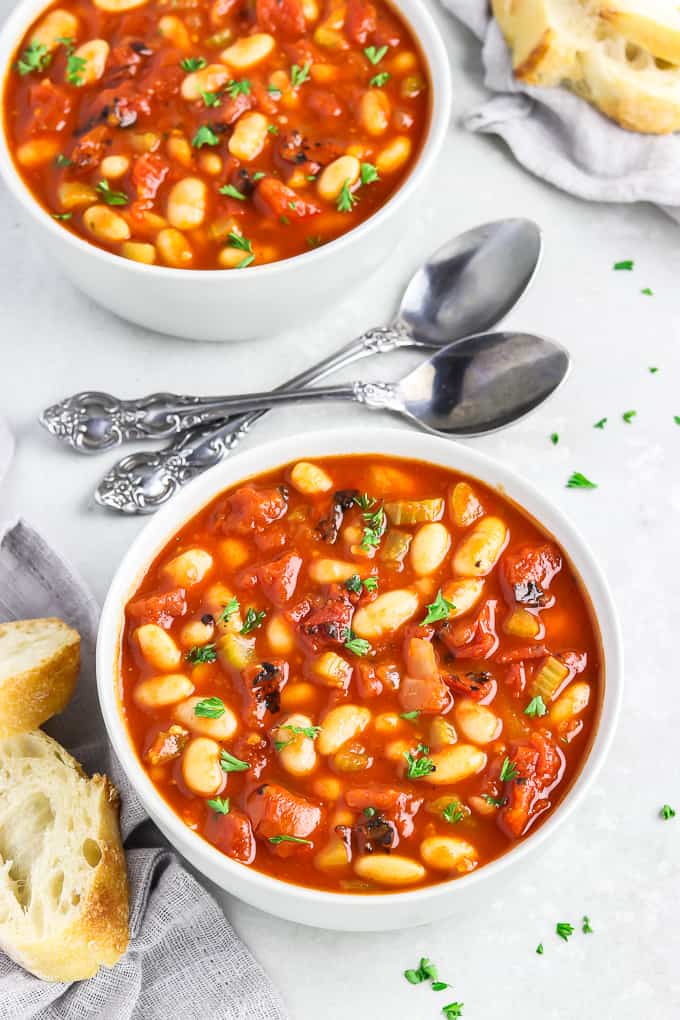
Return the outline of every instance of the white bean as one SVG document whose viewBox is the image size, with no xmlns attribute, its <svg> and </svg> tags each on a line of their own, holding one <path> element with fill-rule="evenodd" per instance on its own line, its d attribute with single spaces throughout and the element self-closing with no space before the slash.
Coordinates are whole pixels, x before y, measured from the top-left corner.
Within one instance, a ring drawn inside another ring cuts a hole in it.
<svg viewBox="0 0 680 1020">
<path fill-rule="evenodd" d="M 291 654 L 295 648 L 295 635 L 291 625 L 283 615 L 279 614 L 274 614 L 267 622 L 265 630 L 267 641 L 270 648 L 275 655 L 284 656 Z"/>
<path fill-rule="evenodd" d="M 443 597 L 455 606 L 455 609 L 450 611 L 449 616 L 450 620 L 464 614 L 475 605 L 481 596 L 485 582 L 482 578 L 457 579 L 450 582 L 443 587 Z"/>
<path fill-rule="evenodd" d="M 154 264 L 156 260 L 156 250 L 153 244 L 140 242 L 126 241 L 121 245 L 121 253 L 124 257 L 134 261 L 149 265 Z"/>
<path fill-rule="evenodd" d="M 189 243 L 184 234 L 175 228 L 169 227 L 160 231 L 156 238 L 156 244 L 162 259 L 166 265 L 175 268 L 185 268 L 193 262 L 193 252 Z"/>
<path fill-rule="evenodd" d="M 487 760 L 487 755 L 473 745 L 457 743 L 431 755 L 431 759 L 435 766 L 435 771 L 430 773 L 423 777 L 424 781 L 436 785 L 454 784 L 480 772 L 485 767 Z"/>
<path fill-rule="evenodd" d="M 590 685 L 583 681 L 571 683 L 551 707 L 549 717 L 551 723 L 558 724 L 566 722 L 583 711 L 588 706 L 590 698 Z"/>
<path fill-rule="evenodd" d="M 210 64 L 205 67 L 191 73 L 183 80 L 180 91 L 183 98 L 188 101 L 196 101 L 200 99 L 202 93 L 217 93 L 230 79 L 229 70 L 222 64 Z"/>
<path fill-rule="evenodd" d="M 292 775 L 298 777 L 309 775 L 315 770 L 317 763 L 317 757 L 314 739 L 302 733 L 297 733 L 286 727 L 303 728 L 309 728 L 313 725 L 310 716 L 299 713 L 287 717 L 283 723 L 277 727 L 272 735 L 275 741 L 282 745 L 278 751 L 279 760 L 283 768 Z"/>
<path fill-rule="evenodd" d="M 177 586 L 186 588 L 199 583 L 203 580 L 212 567 L 214 558 L 205 550 L 200 548 L 192 548 L 176 556 L 163 567 L 162 574 Z"/>
<path fill-rule="evenodd" d="M 228 706 L 224 705 L 224 713 L 218 718 L 212 718 L 196 715 L 195 708 L 200 702 L 204 700 L 203 696 L 195 696 L 183 701 L 175 707 L 173 714 L 174 718 L 186 728 L 202 736 L 206 736 L 218 741 L 228 740 L 238 731 L 238 721 L 236 715 Z"/>
<path fill-rule="evenodd" d="M 245 161 L 251 161 L 259 156 L 263 149 L 268 136 L 268 119 L 260 112 L 250 112 L 242 115 L 237 122 L 233 133 L 228 144 L 229 152 L 238 159 Z"/>
<path fill-rule="evenodd" d="M 433 836 L 423 840 L 420 845 L 420 852 L 422 859 L 427 866 L 439 871 L 455 871 L 462 873 L 471 871 L 478 864 L 478 856 L 475 847 L 461 837 Z"/>
<path fill-rule="evenodd" d="M 476 577 L 488 575 L 497 562 L 508 541 L 508 530 L 506 524 L 498 517 L 488 516 L 481 519 L 464 539 L 454 554 L 453 569 L 455 574 L 466 577 Z"/>
<path fill-rule="evenodd" d="M 417 861 L 400 855 L 390 854 L 376 854 L 369 856 L 358 857 L 354 865 L 354 871 L 360 878 L 388 886 L 401 886 L 415 883 L 422 880 L 426 874 L 425 868 Z"/>
<path fill-rule="evenodd" d="M 172 637 L 162 628 L 156 624 L 144 624 L 134 630 L 134 635 L 143 656 L 152 667 L 164 672 L 172 672 L 179 664 L 181 660 L 181 653 Z"/>
<path fill-rule="evenodd" d="M 75 39 L 78 31 L 78 18 L 74 15 L 60 7 L 49 12 L 38 24 L 31 37 L 31 42 L 45 47 L 51 52 L 59 45 L 61 39 Z"/>
<path fill-rule="evenodd" d="M 123 155 L 110 155 L 103 159 L 100 166 L 101 176 L 107 180 L 117 179 L 124 176 L 128 171 L 130 164 L 128 157 Z"/>
<path fill-rule="evenodd" d="M 87 209 L 83 215 L 83 222 L 86 228 L 96 239 L 106 243 L 111 243 L 129 240 L 131 233 L 130 228 L 126 220 L 121 216 L 113 212 L 107 205 L 97 204 Z"/>
<path fill-rule="evenodd" d="M 412 149 L 412 144 L 408 136 L 398 136 L 378 153 L 375 161 L 377 170 L 381 175 L 393 173 L 400 169 L 407 161 L 410 157 Z"/>
<path fill-rule="evenodd" d="M 199 178 L 193 177 L 186 177 L 176 183 L 169 192 L 167 207 L 167 217 L 172 226 L 179 230 L 191 230 L 201 225 L 205 217 L 207 200 L 207 188 L 205 182 Z"/>
<path fill-rule="evenodd" d="M 21 144 L 18 148 L 16 154 L 18 163 L 25 168 L 31 168 L 43 165 L 54 160 L 61 147 L 61 141 L 55 138 L 35 138 Z"/>
<path fill-rule="evenodd" d="M 326 755 L 335 753 L 346 742 L 361 733 L 368 725 L 371 719 L 371 713 L 368 708 L 356 705 L 341 705 L 332 709 L 322 722 L 317 744 L 318 751 L 322 754 Z"/>
<path fill-rule="evenodd" d="M 196 646 L 204 645 L 212 641 L 214 635 L 215 629 L 214 623 L 204 623 L 201 618 L 185 623 L 180 632 L 179 638 L 181 646 L 185 649 L 190 649 Z"/>
<path fill-rule="evenodd" d="M 470 699 L 456 700 L 454 712 L 456 723 L 465 738 L 476 744 L 488 744 L 498 737 L 502 728 L 502 721 L 492 710 L 485 706 L 477 703 Z"/>
<path fill-rule="evenodd" d="M 290 479 L 293 486 L 301 493 L 305 495 L 313 495 L 329 491 L 333 484 L 332 480 L 323 469 L 312 463 L 301 461 L 296 464 L 291 471 Z"/>
<path fill-rule="evenodd" d="M 194 686 L 188 678 L 182 674 L 168 674 L 141 681 L 135 688 L 133 694 L 136 704 L 145 709 L 157 709 L 171 705 L 188 697 L 194 691 Z"/>
<path fill-rule="evenodd" d="M 221 60 L 230 67 L 236 70 L 244 70 L 262 62 L 271 54 L 275 47 L 275 39 L 267 33 L 257 33 L 238 39 L 235 43 L 223 51 L 220 56 Z"/>
<path fill-rule="evenodd" d="M 367 133 L 373 136 L 378 136 L 384 133 L 388 128 L 391 114 L 391 105 L 388 97 L 382 89 L 376 88 L 371 88 L 364 93 L 359 102 L 358 114 L 361 125 Z"/>
<path fill-rule="evenodd" d="M 419 608 L 419 597 L 414 591 L 407 589 L 395 589 L 381 595 L 373 602 L 359 609 L 355 614 L 352 621 L 353 629 L 357 636 L 369 640 L 375 640 L 395 631 L 412 617 Z"/>
<path fill-rule="evenodd" d="M 341 583 L 347 580 L 355 574 L 361 574 L 366 571 L 355 563 L 322 557 L 311 561 L 309 568 L 309 576 L 312 581 L 322 584 Z"/>
<path fill-rule="evenodd" d="M 121 13 L 143 6 L 149 2 L 149 0 L 93 0 L 95 6 L 102 10 L 111 13 Z"/>
<path fill-rule="evenodd" d="M 225 777 L 219 763 L 220 745 L 215 741 L 207 737 L 199 736 L 190 741 L 184 750 L 181 761 L 181 767 L 182 777 L 187 787 L 198 796 L 213 797 L 224 785 Z"/>
<path fill-rule="evenodd" d="M 100 79 L 104 72 L 110 49 L 108 42 L 103 39 L 94 39 L 84 43 L 75 50 L 73 57 L 82 59 L 86 62 L 77 73 L 78 84 L 81 86 L 88 85 Z M 104 177 L 108 176 L 101 166 Z"/>
<path fill-rule="evenodd" d="M 360 162 L 355 156 L 346 155 L 338 158 L 328 165 L 321 174 L 317 182 L 317 190 L 320 197 L 325 200 L 331 202 L 336 201 L 344 186 L 352 187 L 358 181 L 361 171 Z"/>
<path fill-rule="evenodd" d="M 444 525 L 440 523 L 428 523 L 421 526 L 415 535 L 410 550 L 411 563 L 415 573 L 422 576 L 434 573 L 442 563 L 448 552 L 451 542 L 450 534 Z"/>
</svg>

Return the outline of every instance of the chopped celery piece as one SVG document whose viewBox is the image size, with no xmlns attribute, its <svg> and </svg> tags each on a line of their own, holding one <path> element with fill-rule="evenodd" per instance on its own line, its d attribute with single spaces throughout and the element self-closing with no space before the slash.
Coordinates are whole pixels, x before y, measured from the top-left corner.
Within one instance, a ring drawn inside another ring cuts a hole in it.
<svg viewBox="0 0 680 1020">
<path fill-rule="evenodd" d="M 413 537 L 410 533 L 397 530 L 398 529 L 388 529 L 384 536 L 379 556 L 382 561 L 389 565 L 398 565 L 402 564 L 408 553 Z"/>
<path fill-rule="evenodd" d="M 233 33 L 231 29 L 226 28 L 208 37 L 205 41 L 206 46 L 213 49 L 225 47 L 233 38 Z"/>
<path fill-rule="evenodd" d="M 242 635 L 229 630 L 217 642 L 219 657 L 228 666 L 239 671 L 244 669 L 255 661 L 255 638 Z"/>
<path fill-rule="evenodd" d="M 445 502 L 443 498 L 436 498 L 418 501 L 412 500 L 401 500 L 385 503 L 384 508 L 390 523 L 397 525 L 410 525 L 422 523 L 439 521 L 444 513 Z"/>
<path fill-rule="evenodd" d="M 562 685 L 569 675 L 569 668 L 562 662 L 553 656 L 549 656 L 534 677 L 530 686 L 529 693 L 531 698 L 541 696 L 546 704 L 552 701 Z"/>
</svg>

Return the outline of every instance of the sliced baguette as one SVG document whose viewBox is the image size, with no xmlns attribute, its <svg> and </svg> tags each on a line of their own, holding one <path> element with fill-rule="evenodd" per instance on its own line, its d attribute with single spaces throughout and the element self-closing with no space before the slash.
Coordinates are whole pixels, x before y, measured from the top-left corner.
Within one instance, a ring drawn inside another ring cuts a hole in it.
<svg viewBox="0 0 680 1020">
<path fill-rule="evenodd" d="M 96 774 L 89 780 L 77 762 L 51 738 L 40 730 L 0 739 L 0 947 L 20 965 L 43 980 L 72 982 L 93 976 L 101 965 L 112 967 L 126 950 L 128 939 L 127 875 L 118 827 L 118 793 L 105 777 Z"/>
<path fill-rule="evenodd" d="M 600 6 L 600 15 L 617 33 L 630 42 L 647 50 L 654 56 L 675 65 L 680 65 L 680 7 L 675 0 L 603 0 Z"/>
<path fill-rule="evenodd" d="M 494 14 L 512 52 L 515 76 L 529 84 L 548 87 L 565 84 L 625 128 L 645 133 L 666 134 L 680 129 L 680 68 L 670 64 L 658 65 L 655 53 L 632 39 L 642 39 L 643 25 L 656 36 L 670 39 L 666 29 L 671 22 L 670 15 L 663 21 L 665 5 L 661 0 L 637 0 L 492 0 Z M 674 44 L 671 40 L 667 52 L 672 52 Z"/>
<path fill-rule="evenodd" d="M 77 632 L 58 619 L 49 618 L 0 624 L 0 737 L 35 729 L 52 716 L 62 711 L 73 695 L 78 675 L 80 658 L 80 638 Z"/>
</svg>

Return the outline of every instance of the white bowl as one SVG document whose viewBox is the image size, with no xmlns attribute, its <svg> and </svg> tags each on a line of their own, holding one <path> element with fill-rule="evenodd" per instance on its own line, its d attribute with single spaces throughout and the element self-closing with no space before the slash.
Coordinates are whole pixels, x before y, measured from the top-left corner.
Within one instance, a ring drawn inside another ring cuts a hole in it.
<svg viewBox="0 0 680 1020">
<path fill-rule="evenodd" d="M 368 275 L 390 255 L 405 232 L 409 211 L 442 147 L 450 117 L 452 87 L 448 59 L 437 26 L 422 0 L 392 0 L 394 7 L 403 15 L 418 39 L 429 68 L 432 85 L 431 119 L 419 158 L 403 184 L 380 210 L 349 233 L 315 250 L 293 258 L 239 272 L 220 270 L 181 270 L 140 264 L 100 249 L 60 226 L 34 199 L 23 182 L 10 155 L 4 130 L 0 139 L 0 173 L 36 230 L 36 239 L 70 280 L 90 297 L 123 318 L 158 331 L 195 340 L 246 340 L 273 334 L 302 321 L 313 321 L 327 311 L 329 303 Z M 8 68 L 17 46 L 32 21 L 46 6 L 45 0 L 20 0 L 0 32 L 0 69 Z"/>
<path fill-rule="evenodd" d="M 241 453 L 193 481 L 148 523 L 125 556 L 113 580 L 103 608 L 97 644 L 97 673 L 99 698 L 108 733 L 119 760 L 149 814 L 170 841 L 200 872 L 224 889 L 252 905 L 286 919 L 324 928 L 358 931 L 395 929 L 426 923 L 451 914 L 479 898 L 480 886 L 498 885 L 508 873 L 530 858 L 570 815 L 591 788 L 611 744 L 620 707 L 623 683 L 621 638 L 614 606 L 605 580 L 585 542 L 561 512 L 532 487 L 506 467 L 470 449 L 448 441 L 402 430 L 353 428 L 291 436 Z M 231 860 L 187 827 L 161 797 L 144 771 L 130 742 L 118 699 L 119 656 L 125 606 L 154 558 L 182 525 L 222 490 L 246 478 L 303 456 L 308 458 L 347 453 L 379 453 L 429 461 L 475 477 L 510 498 L 536 518 L 564 549 L 588 592 L 600 630 L 604 660 L 605 690 L 597 732 L 585 764 L 563 801 L 537 831 L 506 854 L 463 878 L 418 890 L 378 895 L 335 894 L 288 884 Z"/>
</svg>

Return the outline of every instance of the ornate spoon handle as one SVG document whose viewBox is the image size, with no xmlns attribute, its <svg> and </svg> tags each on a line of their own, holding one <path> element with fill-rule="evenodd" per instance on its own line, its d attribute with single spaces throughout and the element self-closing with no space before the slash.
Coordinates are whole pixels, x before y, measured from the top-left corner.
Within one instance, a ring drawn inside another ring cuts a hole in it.
<svg viewBox="0 0 680 1020">
<path fill-rule="evenodd" d="M 122 400 L 110 394 L 98 391 L 84 391 L 45 409 L 40 419 L 42 425 L 54 436 L 81 453 L 96 454 L 132 440 L 168 438 L 190 429 L 216 423 L 235 413 L 236 409 L 227 410 L 224 406 L 229 397 L 201 397 L 160 392 L 135 400 Z M 363 356 L 390 351 L 413 342 L 410 332 L 399 325 L 371 330 L 311 369 L 297 376 L 285 385 L 299 387 Z"/>
</svg>

